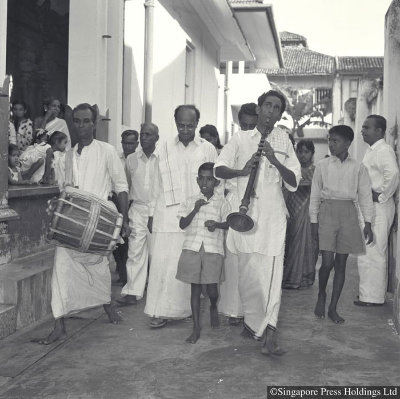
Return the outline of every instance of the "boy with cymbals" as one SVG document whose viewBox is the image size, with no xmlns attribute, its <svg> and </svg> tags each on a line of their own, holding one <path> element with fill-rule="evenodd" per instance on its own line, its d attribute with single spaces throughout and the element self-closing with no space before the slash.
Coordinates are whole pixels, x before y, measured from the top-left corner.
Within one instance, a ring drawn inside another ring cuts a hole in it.
<svg viewBox="0 0 400 399">
<path fill-rule="evenodd" d="M 226 217 L 229 212 L 229 206 L 225 198 L 214 193 L 214 188 L 220 183 L 213 175 L 214 163 L 206 162 L 199 167 L 197 180 L 201 193 L 190 198 L 182 204 L 178 214 L 180 218 L 180 228 L 185 230 L 185 239 L 181 256 L 179 260 L 176 278 L 183 282 L 191 284 L 191 305 L 193 320 L 193 331 L 186 341 L 190 343 L 196 343 L 200 336 L 200 297 L 202 290 L 202 284 L 206 285 L 211 304 L 210 309 L 210 317 L 211 327 L 215 328 L 219 327 L 219 320 L 217 307 L 218 295 L 218 286 L 223 270 L 223 261 L 224 251 L 223 246 L 224 232 L 228 227 Z"/>
</svg>

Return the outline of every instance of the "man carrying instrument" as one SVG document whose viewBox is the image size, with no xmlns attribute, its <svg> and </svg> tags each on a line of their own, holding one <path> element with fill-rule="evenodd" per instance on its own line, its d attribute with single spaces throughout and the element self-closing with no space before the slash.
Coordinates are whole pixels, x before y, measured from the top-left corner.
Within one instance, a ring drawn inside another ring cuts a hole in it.
<svg viewBox="0 0 400 399">
<path fill-rule="evenodd" d="M 301 176 L 301 168 L 288 135 L 279 128 L 274 128 L 275 123 L 280 120 L 286 105 L 285 100 L 281 93 L 272 90 L 259 96 L 257 108 L 258 120 L 256 128 L 245 132 L 239 131 L 223 149 L 215 165 L 216 176 L 225 179 L 235 179 L 236 183 L 231 201 L 232 209 L 238 209 L 247 186 L 251 170 L 258 167 L 258 173 L 253 187 L 248 190 L 251 194 L 249 209 L 247 213 L 254 222 L 254 227 L 248 232 L 237 232 L 230 227 L 227 238 L 227 247 L 232 254 L 237 257 L 239 273 L 239 290 L 244 316 L 245 332 L 263 340 L 262 354 L 282 355 L 284 351 L 276 343 L 276 328 L 280 304 L 286 225 L 286 209 L 281 189 L 282 181 L 289 191 L 295 191 Z M 256 152 L 258 148 L 263 149 L 261 158 Z M 259 140 L 265 132 L 267 140 Z"/>
<path fill-rule="evenodd" d="M 55 319 L 55 327 L 47 338 L 34 340 L 41 344 L 47 345 L 65 336 L 66 332 L 64 317 L 79 311 L 103 305 L 109 319 L 111 323 L 117 324 L 122 320 L 111 305 L 111 277 L 107 258 L 102 256 L 79 252 L 75 250 L 57 246 L 55 256 L 52 280 L 52 298 L 51 303 L 53 315 Z M 128 217 L 128 186 L 125 173 L 115 148 L 109 144 L 94 139 L 95 127 L 97 112 L 90 104 L 80 104 L 72 111 L 73 122 L 77 130 L 79 140 L 75 147 L 69 150 L 65 157 L 65 176 L 64 186 L 71 185 L 106 200 L 112 186 L 117 194 L 119 209 L 123 216 L 122 236 L 129 236 L 130 232 Z M 50 211 L 55 206 L 51 203 Z"/>
</svg>

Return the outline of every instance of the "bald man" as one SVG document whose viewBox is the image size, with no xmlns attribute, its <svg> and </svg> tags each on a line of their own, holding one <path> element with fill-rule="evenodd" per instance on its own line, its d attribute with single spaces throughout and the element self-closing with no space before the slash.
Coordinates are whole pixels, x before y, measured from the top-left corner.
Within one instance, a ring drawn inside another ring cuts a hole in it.
<svg viewBox="0 0 400 399">
<path fill-rule="evenodd" d="M 130 190 L 130 197 L 132 204 L 129 210 L 129 222 L 132 230 L 129 239 L 129 244 L 127 266 L 127 283 L 123 288 L 121 294 L 122 298 L 117 301 L 120 306 L 134 305 L 138 299 L 143 297 L 146 282 L 150 248 L 151 228 L 148 224 L 150 213 L 151 204 L 154 200 L 154 193 L 153 186 L 154 176 L 157 169 L 157 157 L 155 153 L 156 144 L 159 138 L 159 130 L 156 124 L 150 123 L 143 123 L 141 127 L 139 139 L 141 147 L 135 152 L 128 156 L 126 162 L 126 168 Z"/>
</svg>

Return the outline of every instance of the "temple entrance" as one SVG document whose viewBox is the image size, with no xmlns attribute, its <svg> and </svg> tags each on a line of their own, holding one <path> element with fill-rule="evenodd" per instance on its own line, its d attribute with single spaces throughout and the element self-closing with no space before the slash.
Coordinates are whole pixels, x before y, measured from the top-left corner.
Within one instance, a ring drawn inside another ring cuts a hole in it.
<svg viewBox="0 0 400 399">
<path fill-rule="evenodd" d="M 67 100 L 68 78 L 69 5 L 69 0 L 8 0 L 7 33 L 7 48 L 6 73 L 12 76 L 13 83 L 11 95 L 11 101 L 18 99 L 26 102 L 30 109 L 31 119 L 42 114 L 42 99 L 51 96 L 59 98 L 64 105 Z"/>
</svg>

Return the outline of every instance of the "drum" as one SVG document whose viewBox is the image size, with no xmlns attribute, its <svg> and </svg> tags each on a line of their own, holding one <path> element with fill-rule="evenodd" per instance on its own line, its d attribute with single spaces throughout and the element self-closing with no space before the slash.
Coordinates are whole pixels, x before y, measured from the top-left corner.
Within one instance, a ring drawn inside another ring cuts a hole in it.
<svg viewBox="0 0 400 399">
<path fill-rule="evenodd" d="M 123 219 L 122 215 L 116 211 L 112 204 L 90 193 L 71 187 L 66 187 L 65 191 L 62 192 L 56 203 L 55 209 L 50 224 L 47 239 L 57 245 L 73 249 L 86 253 L 90 253 L 107 256 L 114 250 L 118 242 Z"/>
</svg>

